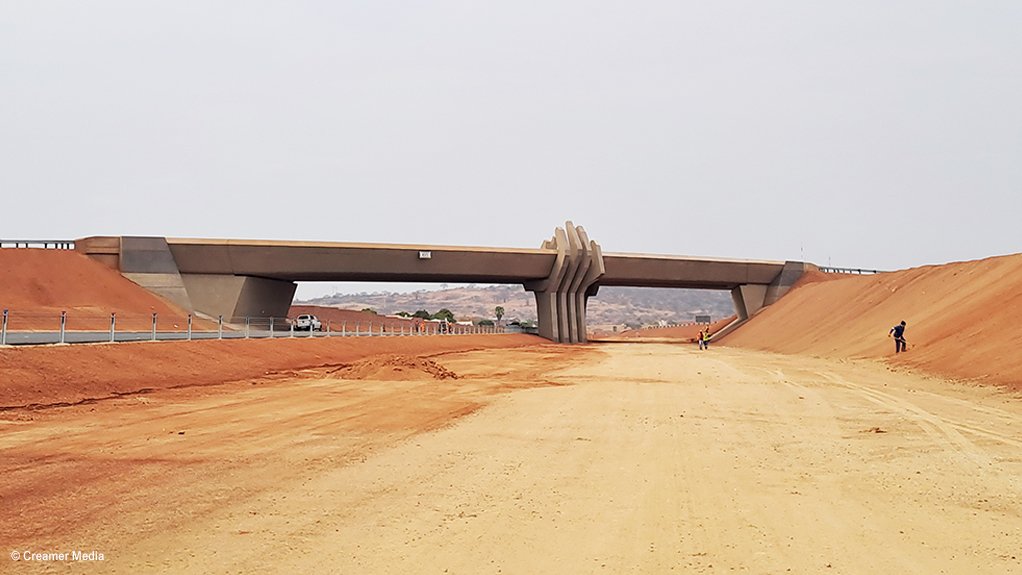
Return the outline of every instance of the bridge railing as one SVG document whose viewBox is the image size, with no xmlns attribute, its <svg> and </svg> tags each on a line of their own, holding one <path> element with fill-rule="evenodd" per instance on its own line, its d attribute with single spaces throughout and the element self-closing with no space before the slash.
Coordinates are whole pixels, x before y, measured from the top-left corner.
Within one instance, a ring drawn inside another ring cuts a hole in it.
<svg viewBox="0 0 1022 575">
<path fill-rule="evenodd" d="M 826 273 L 843 274 L 870 275 L 874 274 L 885 273 L 881 270 L 854 268 L 848 268 L 824 266 L 819 266 L 818 269 L 822 272 Z"/>
<path fill-rule="evenodd" d="M 62 249 L 71 250 L 75 249 L 75 242 L 72 240 L 28 240 L 6 239 L 0 239 L 0 248 L 16 248 L 55 249 Z"/>
<path fill-rule="evenodd" d="M 153 341 L 181 341 L 223 339 L 427 336 L 510 333 L 501 326 L 483 326 L 424 322 L 417 324 L 384 318 L 370 321 L 325 321 L 316 329 L 302 329 L 289 317 L 257 317 L 211 318 L 191 315 L 148 313 L 106 313 L 84 309 L 61 310 L 47 309 L 21 310 L 3 308 L 0 320 L 0 345 L 25 345 Z"/>
</svg>

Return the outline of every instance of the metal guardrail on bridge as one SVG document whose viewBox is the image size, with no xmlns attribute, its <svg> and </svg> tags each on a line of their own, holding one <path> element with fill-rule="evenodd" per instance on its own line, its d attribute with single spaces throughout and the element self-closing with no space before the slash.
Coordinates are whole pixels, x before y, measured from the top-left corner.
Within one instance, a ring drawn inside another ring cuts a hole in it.
<svg viewBox="0 0 1022 575">
<path fill-rule="evenodd" d="M 62 249 L 71 250 L 75 249 L 75 242 L 72 240 L 27 240 L 5 239 L 0 239 L 0 248 L 17 248 L 56 249 Z"/>
<path fill-rule="evenodd" d="M 818 266 L 819 271 L 826 273 L 848 274 L 867 275 L 885 273 L 881 270 L 854 268 L 846 268 L 823 266 Z"/>
</svg>

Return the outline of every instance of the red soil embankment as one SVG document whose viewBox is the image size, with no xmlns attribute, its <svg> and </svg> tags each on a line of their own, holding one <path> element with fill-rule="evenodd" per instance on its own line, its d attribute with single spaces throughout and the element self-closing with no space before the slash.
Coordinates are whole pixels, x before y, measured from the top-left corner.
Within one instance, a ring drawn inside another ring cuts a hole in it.
<svg viewBox="0 0 1022 575">
<path fill-rule="evenodd" d="M 187 386 L 213 385 L 226 382 L 257 378 L 291 370 L 338 365 L 376 355 L 427 355 L 485 349 L 510 348 L 550 343 L 536 336 L 520 334 L 498 335 L 353 338 L 288 338 L 273 340 L 227 340 L 0 348 L 0 408 L 68 404 L 141 391 Z"/>
<path fill-rule="evenodd" d="M 699 332 L 707 327 L 706 324 L 692 324 L 635 330 L 630 330 L 620 333 L 621 337 L 643 339 L 651 338 L 662 339 L 673 339 L 694 342 Z M 713 323 L 709 326 L 711 334 L 715 333 L 735 320 L 735 316 L 731 316 Z"/>
<path fill-rule="evenodd" d="M 110 313 L 116 313 L 118 329 L 149 329 L 152 313 L 157 313 L 160 325 L 186 325 L 187 313 L 172 304 L 123 277 L 119 273 L 84 255 L 68 250 L 20 249 L 0 249 L 0 270 L 4 271 L 0 285 L 0 308 L 9 310 L 8 330 L 58 330 L 61 310 L 67 312 L 67 328 L 73 330 L 101 330 L 109 328 Z"/>
<path fill-rule="evenodd" d="M 726 345 L 786 353 L 809 354 L 826 357 L 886 358 L 896 365 L 904 365 L 939 375 L 1002 385 L 1022 391 L 1022 254 L 866 276 L 828 276 L 817 272 L 808 274 L 793 291 L 723 340 Z M 894 343 L 888 336 L 889 329 L 904 319 L 909 351 L 895 356 Z"/>
</svg>

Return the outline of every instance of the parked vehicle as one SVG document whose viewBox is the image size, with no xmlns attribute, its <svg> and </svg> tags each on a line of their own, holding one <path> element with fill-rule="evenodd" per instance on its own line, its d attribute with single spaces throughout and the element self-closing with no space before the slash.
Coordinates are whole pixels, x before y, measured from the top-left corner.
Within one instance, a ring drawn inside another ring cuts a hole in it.
<svg viewBox="0 0 1022 575">
<path fill-rule="evenodd" d="M 322 323 L 315 315 L 303 314 L 294 319 L 292 323 L 294 330 L 299 331 L 322 331 Z"/>
</svg>

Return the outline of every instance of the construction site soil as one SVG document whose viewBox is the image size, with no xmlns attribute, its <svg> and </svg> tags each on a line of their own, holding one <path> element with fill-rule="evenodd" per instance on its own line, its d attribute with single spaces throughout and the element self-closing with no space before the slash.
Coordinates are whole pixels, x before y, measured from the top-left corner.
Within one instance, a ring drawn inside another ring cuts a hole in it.
<svg viewBox="0 0 1022 575">
<path fill-rule="evenodd" d="M 378 367 L 402 366 L 401 377 L 381 379 L 370 361 L 352 361 L 352 374 L 329 364 L 215 385 L 161 389 L 65 407 L 0 411 L 0 540 L 7 550 L 35 553 L 78 551 L 103 553 L 103 562 L 2 560 L 4 573 L 571 573 L 931 573 L 1022 574 L 1018 541 L 1022 540 L 1022 438 L 1022 401 L 992 387 L 964 386 L 863 361 L 833 360 L 724 348 L 701 352 L 688 344 L 616 343 L 585 346 L 531 345 L 435 355 L 423 364 L 403 358 L 380 359 Z M 186 364 L 160 364 L 149 375 L 178 374 L 181 382 L 193 381 Z M 74 386 L 72 372 L 46 382 L 49 387 Z M 462 338 L 424 337 L 419 340 L 439 346 Z M 176 344 L 142 344 L 145 353 Z M 436 366 L 458 377 L 435 377 Z M 136 375 L 136 385 L 147 385 L 148 375 Z"/>
<path fill-rule="evenodd" d="M 715 333 L 735 320 L 737 316 L 730 316 L 707 325 L 695 323 L 675 326 L 628 330 L 622 332 L 618 334 L 610 334 L 605 332 L 594 334 L 594 340 L 609 342 L 621 340 L 626 341 L 637 339 L 645 341 L 659 341 L 668 342 L 673 341 L 694 343 L 700 331 L 709 329 L 710 334 Z"/>
<path fill-rule="evenodd" d="M 232 381 L 290 377 L 297 370 L 341 367 L 369 357 L 383 355 L 426 355 L 482 349 L 518 347 L 545 341 L 535 336 L 520 334 L 497 335 L 322 338 L 284 338 L 272 340 L 229 340 L 19 347 L 0 349 L 0 408 L 66 405 L 161 389 L 215 385 Z"/>
<path fill-rule="evenodd" d="M 726 345 L 770 351 L 836 358 L 884 359 L 895 366 L 910 367 L 941 376 L 1006 386 L 1022 391 L 1022 254 L 865 276 L 830 275 L 817 272 L 808 273 L 796 289 L 721 341 Z M 908 353 L 896 354 L 889 330 L 903 319 L 907 324 Z"/>
<path fill-rule="evenodd" d="M 58 330 L 61 311 L 67 312 L 67 330 L 104 330 L 109 328 L 111 312 L 117 314 L 117 328 L 124 330 L 146 330 L 151 328 L 151 314 L 156 313 L 161 326 L 184 329 L 187 323 L 187 313 L 175 305 L 149 292 L 102 264 L 84 255 L 68 250 L 22 249 L 0 249 L 0 268 L 3 272 L 3 279 L 0 283 L 0 307 L 9 310 L 8 330 Z M 215 328 L 214 324 L 197 319 L 193 322 L 196 328 Z"/>
<path fill-rule="evenodd" d="M 0 542 L 11 555 L 0 562 L 4 573 L 700 573 L 1022 574 L 1022 396 L 1018 395 L 1020 256 L 837 280 L 812 273 L 793 292 L 706 352 L 675 340 L 556 345 L 525 335 L 381 337 L 136 343 L 0 349 Z M 886 330 L 903 318 L 909 323 L 910 352 L 895 357 Z M 101 553 L 103 561 L 31 558 L 75 551 Z"/>
</svg>

